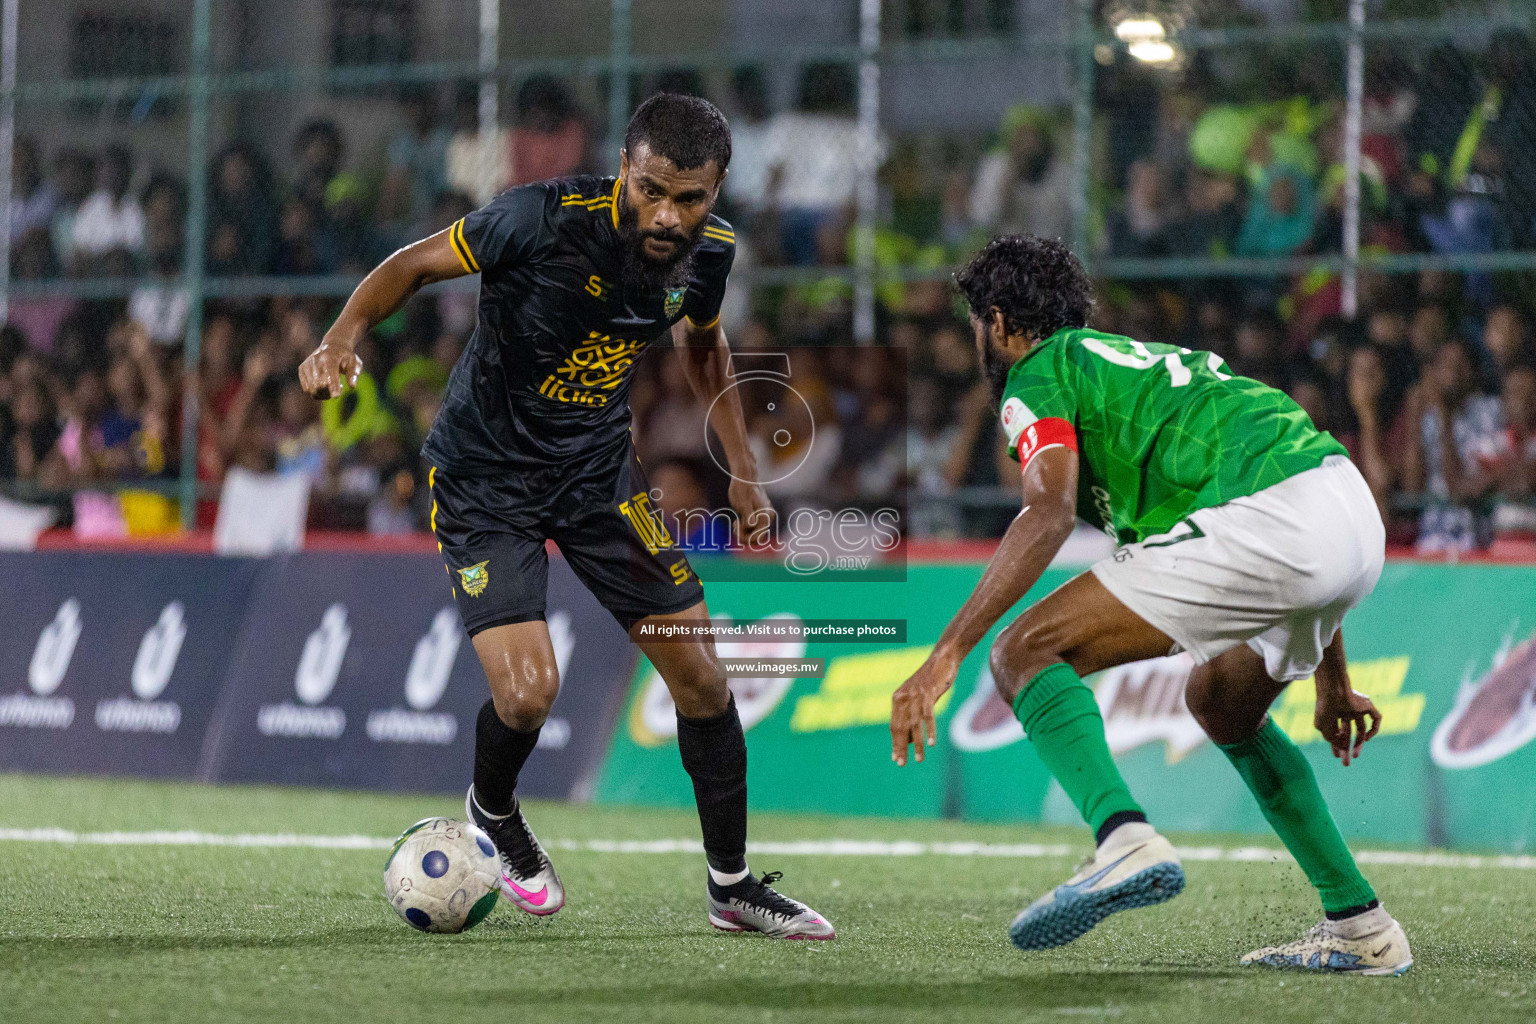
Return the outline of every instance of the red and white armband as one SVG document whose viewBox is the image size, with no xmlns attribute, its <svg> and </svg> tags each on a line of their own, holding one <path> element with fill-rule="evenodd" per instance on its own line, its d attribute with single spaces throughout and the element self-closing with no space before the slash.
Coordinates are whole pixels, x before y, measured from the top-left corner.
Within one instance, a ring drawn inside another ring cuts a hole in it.
<svg viewBox="0 0 1536 1024">
<path fill-rule="evenodd" d="M 1026 469 L 1034 457 L 1046 449 L 1059 446 L 1078 451 L 1075 429 L 1069 421 L 1058 417 L 1037 418 L 1018 397 L 1010 397 L 1003 405 L 1001 419 L 1010 447 L 1014 449 L 1022 470 Z"/>
</svg>

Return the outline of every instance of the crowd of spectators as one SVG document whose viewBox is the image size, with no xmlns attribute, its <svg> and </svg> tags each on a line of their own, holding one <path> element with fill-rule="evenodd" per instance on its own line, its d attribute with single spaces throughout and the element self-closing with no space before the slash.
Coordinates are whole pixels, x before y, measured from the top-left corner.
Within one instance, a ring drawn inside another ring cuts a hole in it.
<svg viewBox="0 0 1536 1024">
<path fill-rule="evenodd" d="M 175 477 L 181 461 L 183 387 L 197 388 L 195 450 L 198 479 L 215 486 L 230 467 L 310 477 L 313 525 L 391 532 L 422 529 L 427 501 L 417 448 L 475 316 L 472 291 L 422 295 L 370 336 L 358 394 L 322 406 L 303 397 L 293 372 L 339 309 L 338 298 L 221 299 L 207 303 L 199 367 L 180 363 L 189 305 L 177 282 L 183 263 L 186 184 L 116 145 L 91 154 L 65 145 L 48 154 L 24 135 L 15 145 L 14 277 L 136 277 L 141 284 L 123 301 L 26 294 L 14 298 L 0 344 L 0 477 L 42 494 Z M 1071 135 L 1062 111 L 1012 106 L 991 140 L 899 136 L 874 140 L 881 169 L 876 265 L 908 272 L 878 285 L 880 348 L 851 348 L 847 279 L 731 291 L 726 324 L 739 351 L 788 347 L 800 403 L 749 403 L 750 430 L 765 468 L 797 468 L 768 489 L 778 504 L 904 504 L 912 536 L 994 533 L 1012 514 L 1006 494 L 1016 489 L 967 329 L 941 273 L 992 233 L 1072 234 Z M 1497 533 L 1536 531 L 1536 351 L 1524 277 L 1498 274 L 1361 274 L 1357 316 L 1345 319 L 1338 273 L 1322 263 L 1310 272 L 1229 279 L 1196 276 L 1102 281 L 1094 327 L 1220 353 L 1236 371 L 1285 389 L 1360 462 L 1398 541 L 1432 552 L 1485 547 Z M 482 139 L 472 90 L 444 109 L 433 91 L 407 91 L 379 158 L 349 152 L 345 133 L 329 119 L 305 123 L 281 155 L 236 142 L 210 163 L 206 263 L 210 275 L 356 275 L 400 244 L 444 227 L 507 185 L 612 165 L 569 87 L 542 75 L 519 86 L 507 127 Z M 1106 69 L 1098 100 L 1090 245 L 1094 258 L 1314 257 L 1339 251 L 1343 187 L 1342 106 L 1325 93 L 1231 98 L 1196 60 L 1172 78 L 1121 63 Z M 1479 57 L 1441 46 L 1415 64 L 1388 54 L 1368 62 L 1361 186 L 1367 251 L 1454 254 L 1536 246 L 1536 71 L 1526 37 L 1502 32 Z M 852 247 L 856 165 L 855 76 L 845 65 L 805 67 L 793 108 L 772 112 L 761 68 L 738 68 L 712 96 L 731 116 L 735 151 L 722 211 L 738 226 L 737 268 L 846 265 Z M 712 460 L 701 409 L 673 360 L 654 353 L 639 364 L 632 394 L 637 444 L 667 502 L 724 504 L 726 479 Z M 651 87 L 705 93 L 701 75 L 670 71 Z"/>
<path fill-rule="evenodd" d="M 1099 326 L 1138 337 L 1219 351 L 1238 371 L 1287 390 L 1321 427 L 1337 435 L 1366 473 L 1395 539 L 1431 553 L 1485 548 L 1499 532 L 1529 533 L 1536 524 L 1532 503 L 1536 451 L 1530 395 L 1536 369 L 1529 273 L 1361 273 L 1354 318 L 1345 319 L 1342 277 L 1320 261 L 1303 273 L 1233 280 L 1146 280 L 1105 290 Z M 1141 70 L 1121 65 L 1106 76 L 1102 105 L 1107 144 L 1099 162 L 1105 195 L 1093 242 L 1103 258 L 1284 257 L 1307 262 L 1342 251 L 1345 172 L 1343 103 L 1325 54 L 1297 61 L 1290 77 L 1264 75 L 1265 95 L 1234 98 L 1200 59 L 1155 89 Z M 1525 33 L 1502 29 L 1477 53 L 1450 45 L 1375 48 L 1366 64 L 1360 164 L 1361 243 L 1364 253 L 1447 256 L 1536 249 L 1536 59 Z"/>
</svg>

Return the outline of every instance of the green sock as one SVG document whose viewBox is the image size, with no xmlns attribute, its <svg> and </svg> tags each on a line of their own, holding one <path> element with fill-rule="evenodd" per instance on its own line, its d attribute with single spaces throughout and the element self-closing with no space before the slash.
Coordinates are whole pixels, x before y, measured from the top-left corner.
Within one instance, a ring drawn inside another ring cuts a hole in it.
<svg viewBox="0 0 1536 1024">
<path fill-rule="evenodd" d="M 1255 736 L 1234 744 L 1220 746 L 1259 803 L 1261 811 L 1319 893 L 1325 910 L 1333 912 L 1364 905 L 1375 899 L 1374 891 L 1359 871 L 1353 857 L 1336 826 L 1319 789 L 1312 768 L 1297 747 L 1271 718 L 1267 718 Z"/>
<path fill-rule="evenodd" d="M 1114 763 L 1106 741 L 1103 720 L 1093 693 L 1066 663 L 1056 663 L 1035 676 L 1014 700 L 1013 710 L 1040 757 L 1096 834 L 1107 819 L 1118 812 L 1141 812 Z"/>
</svg>

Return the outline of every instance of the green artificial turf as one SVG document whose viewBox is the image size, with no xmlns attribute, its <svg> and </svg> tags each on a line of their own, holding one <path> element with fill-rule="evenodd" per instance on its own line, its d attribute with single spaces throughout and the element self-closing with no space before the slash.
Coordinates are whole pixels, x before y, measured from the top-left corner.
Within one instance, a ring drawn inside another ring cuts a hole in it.
<svg viewBox="0 0 1536 1024">
<path fill-rule="evenodd" d="M 1297 868 L 1288 864 L 1205 861 L 1187 863 L 1188 889 L 1169 905 L 1118 915 L 1069 948 L 1025 955 L 1009 946 L 1004 929 L 1017 909 L 1070 874 L 1076 858 L 757 856 L 753 868 L 785 872 L 780 888 L 820 909 L 839 929 L 834 943 L 791 943 L 713 932 L 703 913 L 703 865 L 696 855 L 556 852 L 570 901 L 555 917 L 537 921 L 503 904 L 479 928 L 460 936 L 419 935 L 400 922 L 382 899 L 382 850 L 80 845 L 0 841 L 0 1020 L 7 1022 L 148 1021 L 625 1021 L 1061 1021 L 1073 1018 L 1232 1024 L 1239 1021 L 1480 1022 L 1536 1020 L 1536 870 L 1370 866 L 1367 873 L 1410 935 L 1417 963 L 1404 979 L 1341 978 L 1237 967 L 1237 958 L 1255 946 L 1299 937 L 1320 913 Z M 461 813 L 455 799 L 0 775 L 0 827 L 392 836 L 421 816 Z M 1084 831 L 762 814 L 752 821 L 753 840 L 827 839 L 1069 843 L 1086 853 Z M 529 804 L 529 818 L 544 840 L 697 838 L 697 821 L 677 811 Z"/>
</svg>

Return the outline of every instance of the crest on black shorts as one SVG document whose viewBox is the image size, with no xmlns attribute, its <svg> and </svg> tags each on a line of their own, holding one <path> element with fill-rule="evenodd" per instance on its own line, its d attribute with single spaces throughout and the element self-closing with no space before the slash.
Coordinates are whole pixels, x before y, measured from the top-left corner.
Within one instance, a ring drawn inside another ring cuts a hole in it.
<svg viewBox="0 0 1536 1024">
<path fill-rule="evenodd" d="M 675 288 L 667 291 L 664 305 L 665 315 L 670 318 L 676 315 L 681 310 L 686 294 L 686 288 Z"/>
<path fill-rule="evenodd" d="M 458 570 L 462 587 L 468 596 L 477 597 L 487 588 L 489 578 L 487 566 L 488 560 Z"/>
</svg>

